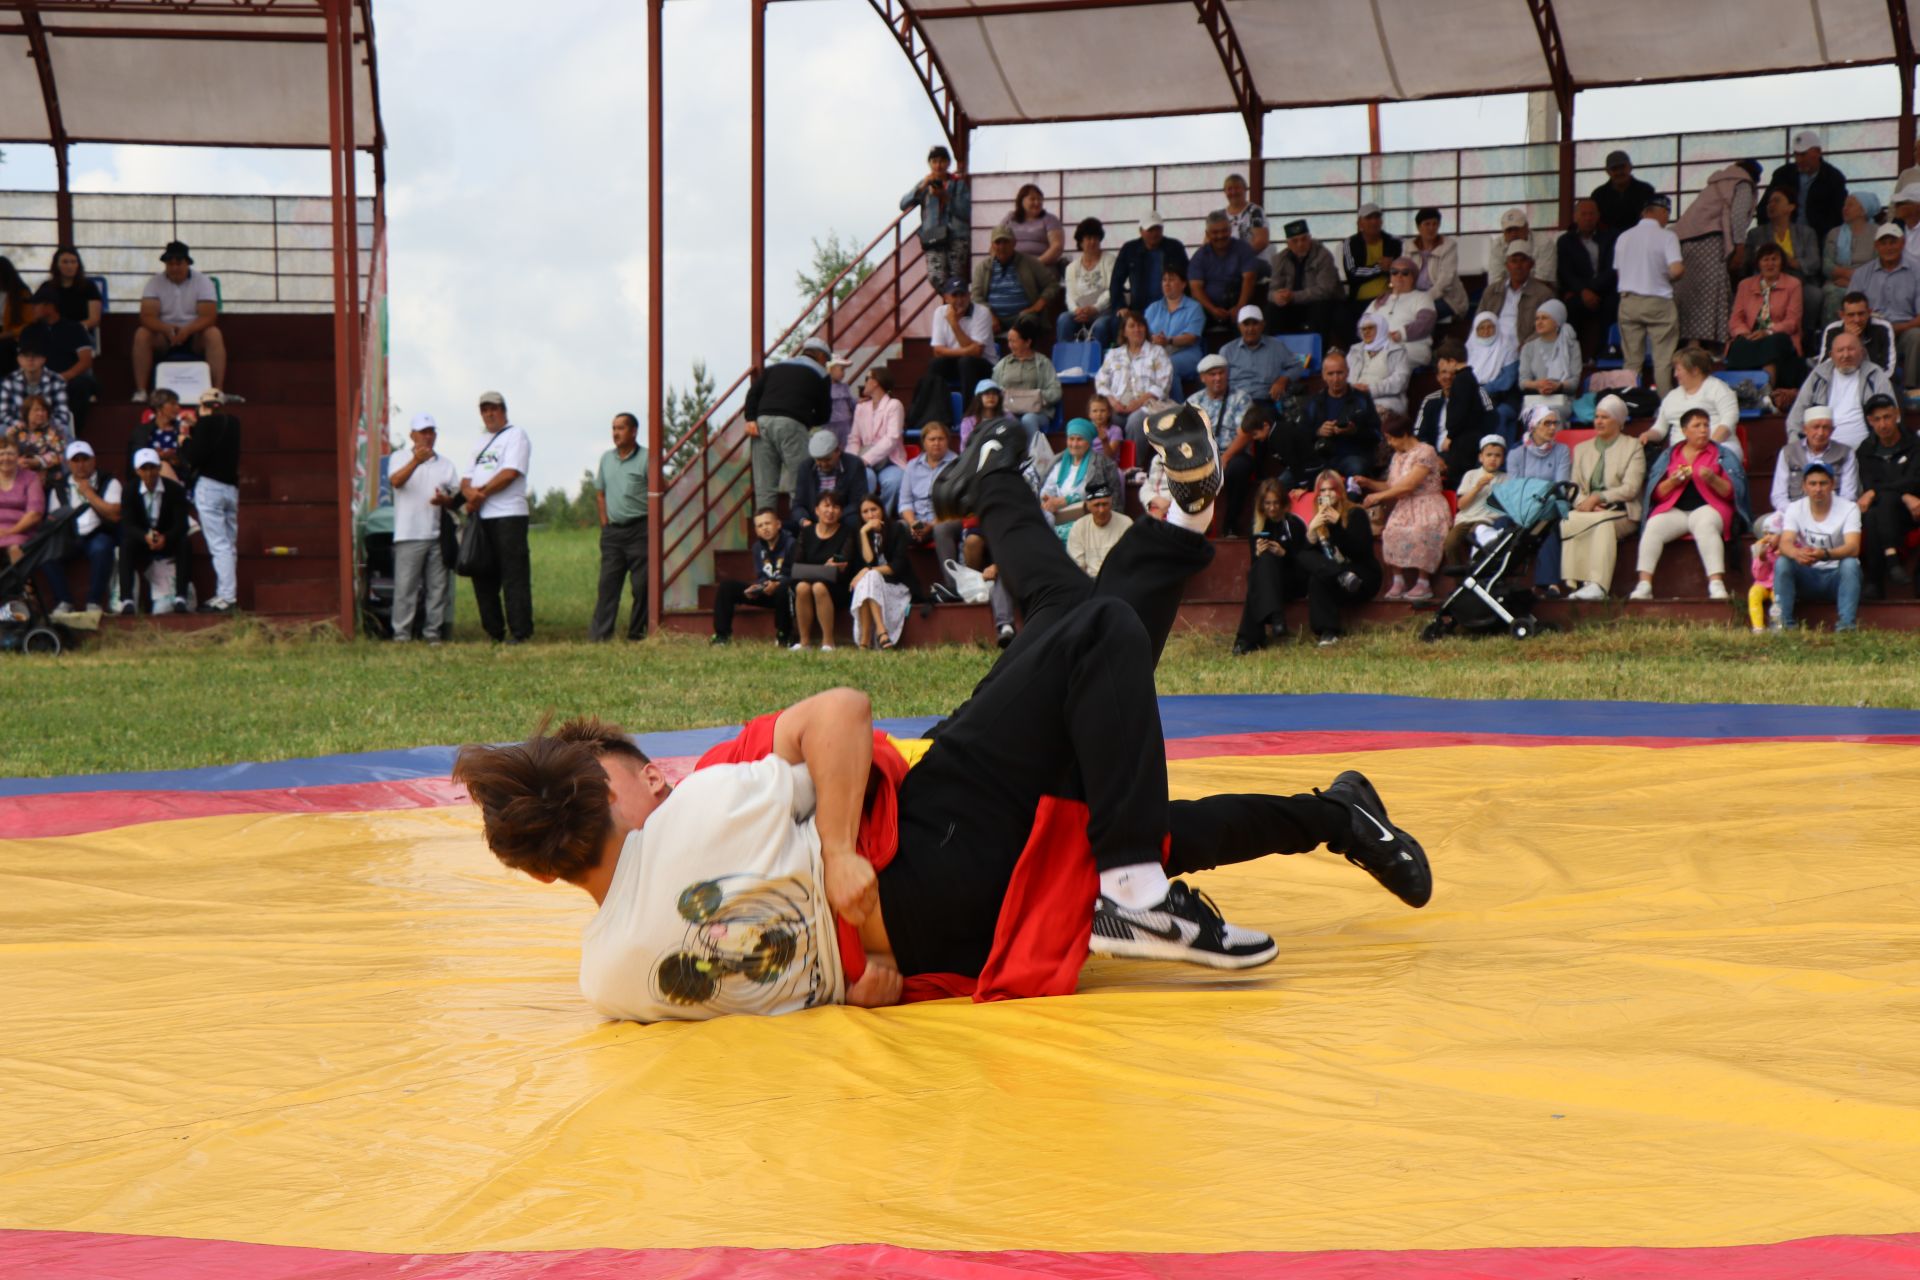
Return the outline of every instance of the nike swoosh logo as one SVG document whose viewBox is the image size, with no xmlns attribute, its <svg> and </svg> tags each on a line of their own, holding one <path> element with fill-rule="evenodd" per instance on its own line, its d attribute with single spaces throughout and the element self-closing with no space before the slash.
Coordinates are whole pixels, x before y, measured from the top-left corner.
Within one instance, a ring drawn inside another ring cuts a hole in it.
<svg viewBox="0 0 1920 1280">
<path fill-rule="evenodd" d="M 1115 912 L 1115 916 L 1133 928 L 1141 930 L 1165 941 L 1176 942 L 1184 941 L 1184 933 L 1177 923 L 1171 923 L 1163 930 L 1127 914 Z"/>
<path fill-rule="evenodd" d="M 976 475 L 984 470 L 990 457 L 994 452 L 1002 447 L 1002 441 L 995 439 L 984 444 L 977 459 L 976 468 Z"/>
<path fill-rule="evenodd" d="M 1370 813 L 1360 806 L 1355 806 L 1356 811 L 1360 813 L 1381 832 L 1380 842 L 1388 843 L 1393 841 L 1394 835 L 1389 829 Z"/>
</svg>

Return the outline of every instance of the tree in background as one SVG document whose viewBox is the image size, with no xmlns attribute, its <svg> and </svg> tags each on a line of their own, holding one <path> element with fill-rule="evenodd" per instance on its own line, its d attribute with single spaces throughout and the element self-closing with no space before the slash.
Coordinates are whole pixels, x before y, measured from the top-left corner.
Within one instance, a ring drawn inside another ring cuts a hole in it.
<svg viewBox="0 0 1920 1280">
<path fill-rule="evenodd" d="M 593 472 L 583 472 L 576 492 L 570 498 L 562 489 L 550 489 L 532 503 L 532 520 L 550 527 L 565 528 L 590 528 L 598 526 L 598 512 Z"/>
<path fill-rule="evenodd" d="M 824 292 L 833 280 L 855 263 L 856 247 L 841 242 L 837 232 L 830 230 L 824 244 L 818 237 L 812 240 L 814 253 L 810 268 L 796 272 L 796 287 L 803 303 L 810 302 Z M 795 354 L 803 341 L 826 321 L 827 307 L 823 299 L 794 330 L 776 353 L 781 359 Z M 874 270 L 872 262 L 860 261 L 832 291 L 835 308 L 847 300 Z"/>
<path fill-rule="evenodd" d="M 715 386 L 704 360 L 696 358 L 692 363 L 693 386 L 684 392 L 669 383 L 664 399 L 665 417 L 663 440 L 669 444 L 691 429 L 714 406 Z M 716 423 L 710 422 L 688 438 L 683 445 L 663 461 L 664 478 L 670 479 L 684 467 L 695 462 L 706 447 Z"/>
</svg>

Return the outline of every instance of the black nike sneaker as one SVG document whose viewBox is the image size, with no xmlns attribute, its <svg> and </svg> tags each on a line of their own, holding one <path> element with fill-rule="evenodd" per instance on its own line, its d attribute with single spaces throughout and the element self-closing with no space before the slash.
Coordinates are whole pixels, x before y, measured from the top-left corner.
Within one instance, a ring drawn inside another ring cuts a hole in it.
<svg viewBox="0 0 1920 1280">
<path fill-rule="evenodd" d="M 1360 772 L 1351 770 L 1340 773 L 1329 787 L 1314 794 L 1344 805 L 1349 811 L 1350 831 L 1344 847 L 1328 846 L 1363 869 L 1404 902 L 1416 908 L 1426 905 L 1432 896 L 1432 878 L 1429 863 L 1421 846 L 1408 833 L 1392 824 L 1385 807 L 1370 781 Z"/>
<path fill-rule="evenodd" d="M 1091 947 L 1094 954 L 1115 957 L 1173 960 L 1224 969 L 1250 968 L 1270 961 L 1278 952 L 1272 937 L 1229 924 L 1206 895 L 1175 879 L 1164 901 L 1143 911 L 1124 907 L 1102 894 L 1095 903 Z"/>
<path fill-rule="evenodd" d="M 975 515 L 978 496 L 976 481 L 983 475 L 999 471 L 1017 475 L 1027 455 L 1029 439 L 1024 426 L 1012 418 L 1003 417 L 978 425 L 970 436 L 967 446 L 955 462 L 943 468 L 934 478 L 931 495 L 936 520 L 962 519 Z"/>
<path fill-rule="evenodd" d="M 1203 413 L 1194 406 L 1177 406 L 1152 414 L 1144 422 L 1144 433 L 1148 442 L 1163 459 L 1171 499 L 1189 514 L 1198 514 L 1220 492 L 1222 481 L 1212 427 Z"/>
</svg>

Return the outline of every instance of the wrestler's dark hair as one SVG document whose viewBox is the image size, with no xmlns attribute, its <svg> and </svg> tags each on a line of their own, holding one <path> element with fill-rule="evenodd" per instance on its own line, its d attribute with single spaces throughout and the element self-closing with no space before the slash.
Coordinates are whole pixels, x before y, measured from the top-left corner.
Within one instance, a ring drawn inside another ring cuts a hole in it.
<svg viewBox="0 0 1920 1280">
<path fill-rule="evenodd" d="M 621 727 L 594 716 L 576 716 L 562 723 L 551 735 L 558 740 L 586 745 L 597 755 L 623 755 L 638 764 L 650 763 L 650 759 L 632 740 Z M 544 732 L 544 724 L 535 732 Z"/>
<path fill-rule="evenodd" d="M 525 743 L 497 747 L 470 744 L 460 749 L 451 775 L 481 808 L 487 845 L 505 866 L 576 883 L 600 862 L 602 846 L 613 825 L 609 779 L 598 759 L 599 749 L 618 750 L 600 736 L 585 740 L 547 733 L 544 721 Z"/>
</svg>

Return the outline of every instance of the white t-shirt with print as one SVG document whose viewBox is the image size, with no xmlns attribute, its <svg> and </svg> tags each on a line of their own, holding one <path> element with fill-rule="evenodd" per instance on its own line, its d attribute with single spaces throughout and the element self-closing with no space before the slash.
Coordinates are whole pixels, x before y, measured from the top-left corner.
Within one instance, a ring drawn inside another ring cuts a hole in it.
<svg viewBox="0 0 1920 1280">
<path fill-rule="evenodd" d="M 1816 550 L 1838 551 L 1848 536 L 1861 532 L 1861 519 L 1858 504 L 1836 496 L 1831 501 L 1825 520 L 1816 520 L 1812 514 L 1810 500 L 1804 496 L 1788 505 L 1782 527 L 1793 532 L 1798 543 Z M 1839 560 L 1818 561 L 1811 567 L 1817 570 L 1832 571 L 1839 569 Z"/>
<path fill-rule="evenodd" d="M 524 430 L 510 424 L 485 439 L 476 453 L 468 474 L 468 480 L 476 487 L 483 487 L 502 470 L 513 470 L 518 474 L 507 486 L 486 499 L 480 510 L 480 518 L 487 519 L 529 515 L 527 477 L 531 452 L 530 439 Z"/>
<path fill-rule="evenodd" d="M 431 500 L 443 486 L 457 490 L 458 474 L 452 461 L 437 454 L 415 465 L 405 484 L 392 486 L 394 525 L 393 538 L 395 542 L 431 540 L 439 537 L 440 508 L 433 506 Z M 400 460 L 391 470 L 397 471 L 407 464 Z M 486 504 L 488 509 L 503 495 L 497 495 Z"/>
<path fill-rule="evenodd" d="M 826 897 L 820 842 L 814 820 L 815 793 L 806 769 L 771 756 L 757 762 L 709 767 L 693 774 L 626 840 L 605 900 L 584 933 L 579 985 L 588 1001 L 606 1017 L 639 1021 L 700 1020 L 728 1014 L 776 1015 L 845 1000 L 835 917 Z"/>
</svg>

